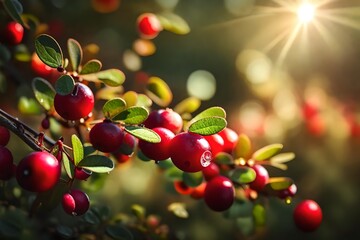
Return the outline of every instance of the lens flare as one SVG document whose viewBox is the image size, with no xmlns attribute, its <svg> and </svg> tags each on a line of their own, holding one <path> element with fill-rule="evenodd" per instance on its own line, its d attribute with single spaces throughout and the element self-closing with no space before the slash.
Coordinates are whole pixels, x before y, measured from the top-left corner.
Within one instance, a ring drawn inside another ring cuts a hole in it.
<svg viewBox="0 0 360 240">
<path fill-rule="evenodd" d="M 301 23 L 305 24 L 310 22 L 314 19 L 315 15 L 315 6 L 309 3 L 305 3 L 301 5 L 300 6 L 297 12 L 298 18 Z"/>
</svg>

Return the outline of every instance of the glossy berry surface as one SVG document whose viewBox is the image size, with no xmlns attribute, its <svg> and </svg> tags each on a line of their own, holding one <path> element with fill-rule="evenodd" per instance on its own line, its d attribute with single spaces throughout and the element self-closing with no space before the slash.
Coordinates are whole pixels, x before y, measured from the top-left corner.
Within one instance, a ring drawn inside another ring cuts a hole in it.
<svg viewBox="0 0 360 240">
<path fill-rule="evenodd" d="M 124 134 L 123 130 L 121 130 L 119 126 L 114 123 L 106 120 L 93 126 L 89 133 L 90 141 L 94 148 L 100 151 L 105 152 L 107 153 L 116 151 L 120 146 L 121 145 L 123 140 Z"/>
<path fill-rule="evenodd" d="M 182 132 L 175 136 L 172 140 L 170 146 L 170 156 L 172 161 L 176 167 L 183 171 L 188 172 L 196 172 L 200 171 L 206 167 L 211 163 L 212 158 L 211 149 L 209 144 L 203 136 L 196 134 L 188 132 Z"/>
<path fill-rule="evenodd" d="M 185 195 L 191 194 L 193 190 L 190 186 L 186 185 L 184 181 L 178 180 L 180 181 L 175 181 L 173 182 L 175 190 L 180 194 Z"/>
<path fill-rule="evenodd" d="M 54 105 L 55 109 L 60 116 L 67 120 L 78 120 L 82 118 L 86 117 L 90 114 L 93 109 L 94 105 L 94 95 L 89 87 L 81 83 L 75 84 L 73 92 L 67 95 L 56 94 L 54 100 Z"/>
<path fill-rule="evenodd" d="M 261 191 L 265 186 L 268 183 L 269 177 L 268 171 L 261 165 L 255 164 L 252 168 L 255 172 L 256 173 L 256 177 L 254 181 L 249 184 L 250 188 L 257 191 Z"/>
<path fill-rule="evenodd" d="M 120 146 L 119 150 L 122 154 L 127 155 L 131 155 L 133 153 L 138 142 L 138 139 L 136 138 L 132 135 L 126 132 L 124 132 L 124 135 L 123 140 Z"/>
<path fill-rule="evenodd" d="M 204 197 L 205 193 L 206 186 L 207 184 L 206 182 L 202 182 L 201 184 L 193 188 L 193 189 L 190 195 L 193 199 L 202 199 Z"/>
<path fill-rule="evenodd" d="M 311 200 L 304 200 L 297 205 L 294 210 L 293 216 L 295 224 L 300 230 L 307 232 L 315 231 L 320 225 L 322 221 L 322 211 L 320 207 L 315 201 Z"/>
<path fill-rule="evenodd" d="M 64 194 L 62 200 L 62 205 L 65 212 L 71 215 L 75 215 L 78 216 L 85 214 L 88 210 L 90 206 L 90 203 L 89 198 L 87 194 L 81 191 L 76 189 L 72 189 L 69 193 Z"/>
<path fill-rule="evenodd" d="M 231 181 L 231 180 L 226 177 L 222 176 L 218 176 L 208 181 L 205 189 L 204 198 L 205 202 L 209 208 L 215 211 L 224 211 L 231 207 L 234 201 L 234 187 Z"/>
<path fill-rule="evenodd" d="M 10 139 L 10 132 L 6 127 L 0 126 L 0 146 L 6 146 L 8 143 Z"/>
<path fill-rule="evenodd" d="M 279 198 L 284 199 L 288 197 L 292 197 L 295 196 L 295 195 L 297 191 L 297 186 L 294 184 L 292 184 L 292 185 L 285 189 L 281 190 L 280 190 L 278 194 Z"/>
<path fill-rule="evenodd" d="M 13 158 L 12 154 L 6 147 L 2 146 L 0 146 L 0 180 L 9 180 L 13 175 Z"/>
<path fill-rule="evenodd" d="M 180 115 L 176 112 L 171 109 L 162 109 L 158 110 L 155 110 L 150 113 L 148 117 L 144 122 L 143 124 L 148 128 L 152 129 L 157 127 L 161 127 L 169 129 L 171 131 L 176 134 L 180 132 L 182 128 L 183 124 L 183 121 Z"/>
<path fill-rule="evenodd" d="M 82 168 L 78 167 L 77 168 L 76 166 L 75 171 L 74 177 L 79 180 L 85 180 L 89 178 L 91 176 L 92 172 Z"/>
<path fill-rule="evenodd" d="M 209 142 L 211 149 L 213 157 L 215 157 L 218 153 L 223 152 L 224 145 L 224 141 L 222 137 L 218 134 L 214 134 L 212 135 L 204 136 L 205 139 Z"/>
<path fill-rule="evenodd" d="M 159 161 L 167 159 L 170 157 L 170 148 L 171 140 L 174 138 L 175 134 L 166 128 L 165 128 L 160 127 L 156 128 L 151 129 L 158 134 L 162 140 L 158 143 L 151 143 L 143 140 L 139 140 L 139 144 L 138 145 L 143 154 L 147 157 L 154 160 Z"/>
<path fill-rule="evenodd" d="M 138 31 L 143 38 L 152 39 L 156 37 L 162 29 L 162 26 L 159 20 L 155 14 L 149 13 L 144 13 L 138 17 L 137 22 Z"/>
<path fill-rule="evenodd" d="M 226 152 L 230 154 L 232 153 L 238 140 L 238 134 L 233 130 L 227 127 L 218 133 L 222 138 L 223 138 L 224 142 L 223 152 Z"/>
<path fill-rule="evenodd" d="M 220 175 L 220 170 L 217 164 L 213 162 L 211 162 L 209 166 L 203 169 L 202 171 L 204 178 L 206 181 L 210 181 L 213 178 Z"/>
<path fill-rule="evenodd" d="M 11 22 L 9 22 L 6 26 L 5 32 L 5 36 L 7 43 L 12 45 L 16 45 L 20 44 L 23 38 L 24 33 L 24 29 L 22 25 L 20 23 L 13 21 Z"/>
<path fill-rule="evenodd" d="M 22 159 L 19 163 L 16 170 L 16 178 L 20 186 L 25 189 L 29 191 L 36 192 L 41 192 L 49 190 L 55 186 L 60 178 L 61 166 L 58 160 L 51 154 L 47 152 L 32 152 Z"/>
</svg>

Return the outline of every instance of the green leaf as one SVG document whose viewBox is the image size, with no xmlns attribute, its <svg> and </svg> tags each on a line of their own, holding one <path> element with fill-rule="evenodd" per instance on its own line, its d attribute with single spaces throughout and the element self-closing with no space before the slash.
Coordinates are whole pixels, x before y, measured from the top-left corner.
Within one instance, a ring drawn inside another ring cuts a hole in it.
<svg viewBox="0 0 360 240">
<path fill-rule="evenodd" d="M 115 121 L 121 121 L 125 123 L 126 124 L 140 124 L 145 121 L 149 114 L 148 110 L 144 107 L 140 107 L 134 106 L 126 109 L 121 112 L 112 119 Z"/>
<path fill-rule="evenodd" d="M 137 94 L 137 97 L 136 106 L 142 106 L 147 108 L 151 107 L 152 103 L 152 101 L 147 95 L 143 94 Z"/>
<path fill-rule="evenodd" d="M 57 93 L 61 95 L 67 95 L 71 93 L 72 93 L 73 90 L 75 85 L 75 82 L 72 76 L 68 75 L 63 75 L 59 77 L 55 83 L 55 87 L 56 93 Z"/>
<path fill-rule="evenodd" d="M 157 165 L 160 169 L 166 170 L 171 168 L 175 166 L 174 165 L 171 160 L 170 157 L 169 159 L 163 160 L 158 162 Z"/>
<path fill-rule="evenodd" d="M 174 214 L 176 216 L 180 218 L 188 218 L 189 216 L 188 211 L 187 213 L 186 207 L 184 203 L 177 202 L 173 202 L 175 203 L 171 203 L 168 207 L 168 210 Z"/>
<path fill-rule="evenodd" d="M 230 208 L 224 212 L 224 217 L 231 219 L 235 219 L 239 217 L 245 217 L 252 216 L 253 204 L 251 201 L 247 200 L 243 201 L 236 201 L 232 204 Z"/>
<path fill-rule="evenodd" d="M 121 98 L 114 98 L 109 100 L 108 100 L 104 105 L 102 109 L 103 114 L 106 118 L 110 118 L 111 119 L 117 115 L 121 112 L 126 108 L 126 101 Z"/>
<path fill-rule="evenodd" d="M 32 98 L 28 98 L 24 96 L 21 96 L 18 103 L 18 110 L 23 114 L 27 114 L 32 115 L 39 114 L 43 113 L 43 110 L 38 101 Z"/>
<path fill-rule="evenodd" d="M 35 97 L 38 101 L 46 110 L 50 110 L 53 107 L 55 94 L 56 94 L 54 89 L 50 83 L 44 79 L 38 77 L 33 79 L 32 84 L 32 88 L 35 95 Z"/>
<path fill-rule="evenodd" d="M 147 162 L 153 160 L 144 155 L 142 151 L 140 150 L 138 150 L 137 153 L 137 158 L 142 161 Z"/>
<path fill-rule="evenodd" d="M 146 87 L 145 92 L 153 102 L 162 107 L 167 107 L 171 102 L 173 98 L 173 95 L 171 90 L 164 80 L 161 79 L 157 77 L 150 77 L 147 83 Z"/>
<path fill-rule="evenodd" d="M 81 140 L 76 136 L 78 135 L 73 134 L 71 137 L 72 146 L 73 150 L 74 162 L 75 166 L 79 166 L 78 165 L 82 160 L 84 157 L 84 151 L 83 146 Z"/>
<path fill-rule="evenodd" d="M 263 205 L 259 204 L 256 204 L 253 209 L 253 213 L 254 221 L 256 226 L 264 226 L 266 222 L 266 211 Z"/>
<path fill-rule="evenodd" d="M 203 179 L 203 175 L 201 171 L 193 173 L 184 172 L 183 175 L 183 180 L 186 185 L 190 187 L 194 187 L 198 186 L 202 183 Z"/>
<path fill-rule="evenodd" d="M 191 124 L 203 118 L 211 117 L 215 117 L 226 118 L 226 113 L 224 109 L 220 107 L 216 106 L 214 106 L 206 109 L 198 114 L 188 122 L 187 127 L 186 125 L 185 130 L 188 129 Z"/>
<path fill-rule="evenodd" d="M 0 44 L 0 66 L 5 63 L 9 61 L 11 58 L 11 54 L 10 50 L 5 46 L 6 45 Z"/>
<path fill-rule="evenodd" d="M 67 155 L 63 152 L 62 155 L 62 163 L 64 167 L 66 173 L 69 178 L 72 179 L 74 178 L 75 168 L 75 167 L 70 161 Z"/>
<path fill-rule="evenodd" d="M 252 216 L 250 217 L 240 217 L 236 219 L 236 224 L 238 229 L 241 229 L 242 234 L 247 237 L 248 237 L 254 234 L 254 221 Z"/>
<path fill-rule="evenodd" d="M 166 170 L 165 174 L 165 178 L 172 181 L 178 180 L 182 180 L 183 178 L 183 171 L 182 171 L 178 168 L 173 165 L 167 169 Z"/>
<path fill-rule="evenodd" d="M 294 183 L 292 179 L 287 177 L 271 177 L 273 178 L 269 178 L 268 182 L 265 186 L 264 190 L 269 193 L 273 195 L 277 195 L 278 191 L 286 189 L 292 185 Z"/>
<path fill-rule="evenodd" d="M 240 167 L 236 169 L 232 171 L 231 170 L 230 177 L 231 180 L 240 184 L 244 184 L 249 183 L 254 181 L 256 177 L 256 173 L 252 168 L 248 167 Z"/>
<path fill-rule="evenodd" d="M 189 132 L 196 133 L 202 135 L 211 135 L 217 133 L 225 128 L 227 124 L 227 122 L 224 118 L 220 117 L 206 117 L 198 120 L 190 125 L 188 130 Z"/>
<path fill-rule="evenodd" d="M 78 41 L 74 40 L 76 39 L 69 38 L 67 42 L 69 56 L 73 71 L 75 71 L 77 72 L 82 60 L 83 54 L 81 46 Z"/>
<path fill-rule="evenodd" d="M 146 209 L 142 206 L 138 204 L 134 204 L 131 206 L 131 210 L 134 215 L 140 220 L 141 220 L 141 221 L 145 219 L 146 213 Z"/>
<path fill-rule="evenodd" d="M 83 65 L 81 71 L 80 70 L 80 75 L 90 74 L 95 73 L 100 71 L 102 67 L 102 63 L 98 60 L 97 59 L 93 59 L 91 60 L 90 60 Z"/>
<path fill-rule="evenodd" d="M 201 101 L 197 98 L 193 97 L 190 97 L 183 100 L 174 107 L 174 111 L 180 114 L 180 115 L 184 113 L 192 113 L 196 111 L 200 106 L 201 105 Z"/>
<path fill-rule="evenodd" d="M 84 214 L 83 218 L 86 222 L 90 224 L 95 225 L 99 224 L 101 220 L 100 217 L 101 216 L 98 216 L 96 211 L 92 208 Z"/>
<path fill-rule="evenodd" d="M 59 225 L 56 228 L 56 232 L 57 230 L 58 234 L 67 239 L 67 238 L 71 238 L 72 237 L 74 232 L 70 227 L 63 225 Z"/>
<path fill-rule="evenodd" d="M 86 74 L 81 74 L 80 76 L 84 79 L 88 81 L 99 82 L 99 81 L 105 83 L 106 85 L 114 87 L 119 86 L 125 81 L 125 76 L 123 72 L 117 69 L 107 69 L 109 70 L 105 70 L 94 73 Z"/>
<path fill-rule="evenodd" d="M 283 146 L 282 144 L 273 144 L 266 146 L 260 149 L 253 153 L 252 158 L 255 160 L 259 161 L 266 160 L 272 157 L 282 150 Z"/>
<path fill-rule="evenodd" d="M 243 158 L 247 159 L 249 156 L 250 155 L 252 146 L 251 147 L 251 142 L 248 136 L 244 134 L 240 134 L 237 142 L 234 149 L 234 154 L 235 158 Z"/>
<path fill-rule="evenodd" d="M 124 93 L 122 97 L 125 101 L 128 107 L 131 107 L 136 105 L 138 99 L 138 95 L 137 92 L 133 91 L 128 91 Z"/>
<path fill-rule="evenodd" d="M 133 240 L 134 238 L 134 237 L 130 231 L 121 225 L 117 224 L 119 225 L 110 225 L 106 227 L 106 234 L 113 239 L 118 240 Z"/>
<path fill-rule="evenodd" d="M 226 165 L 230 165 L 234 163 L 234 159 L 233 159 L 232 155 L 228 154 L 230 153 L 223 152 L 221 152 L 217 154 L 214 159 L 214 162 L 220 165 L 222 164 Z"/>
<path fill-rule="evenodd" d="M 5 9 L 12 19 L 18 22 L 23 25 L 25 25 L 21 17 L 22 11 L 23 13 L 23 8 L 21 3 L 17 0 L 4 0 L 4 5 Z"/>
<path fill-rule="evenodd" d="M 287 152 L 289 153 L 281 153 L 275 156 L 270 158 L 270 160 L 271 164 L 276 163 L 283 163 L 288 162 L 294 159 L 295 158 L 295 154 L 291 152 Z"/>
<path fill-rule="evenodd" d="M 107 173 L 113 170 L 114 166 L 114 164 L 112 160 L 105 156 L 99 155 L 88 155 L 90 156 L 86 156 L 78 165 L 78 166 L 96 173 Z"/>
<path fill-rule="evenodd" d="M 157 133 L 150 129 L 144 127 L 136 126 L 125 126 L 125 131 L 140 139 L 144 140 L 148 142 L 155 143 L 159 143 L 161 140 L 160 136 Z"/>
<path fill-rule="evenodd" d="M 47 65 L 53 68 L 57 68 L 62 66 L 63 60 L 63 54 L 61 49 L 59 45 L 55 39 L 49 35 L 45 34 L 40 34 L 35 40 L 35 46 L 36 52 L 40 59 Z"/>
<path fill-rule="evenodd" d="M 190 32 L 190 28 L 188 24 L 183 18 L 176 14 L 172 12 L 167 11 L 159 14 L 157 14 L 157 16 L 162 25 L 164 29 L 173 33 L 183 35 L 187 34 Z"/>
</svg>

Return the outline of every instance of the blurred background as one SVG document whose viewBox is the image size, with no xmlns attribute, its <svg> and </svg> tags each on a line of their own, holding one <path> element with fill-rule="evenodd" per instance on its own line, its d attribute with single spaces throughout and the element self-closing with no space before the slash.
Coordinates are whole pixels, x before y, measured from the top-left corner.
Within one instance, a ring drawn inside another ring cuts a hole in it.
<svg viewBox="0 0 360 240">
<path fill-rule="evenodd" d="M 126 212 L 133 203 L 145 205 L 149 212 L 159 214 L 180 239 L 358 239 L 360 235 L 358 225 L 360 193 L 360 106 L 358 102 L 360 90 L 360 4 L 358 0 L 309 0 L 306 7 L 302 8 L 303 1 L 261 0 L 124 0 L 112 1 L 114 6 L 103 7 L 96 1 L 53 0 L 49 1 L 30 0 L 22 1 L 24 12 L 36 16 L 40 26 L 36 31 L 27 31 L 23 42 L 30 53 L 34 51 L 33 41 L 38 32 L 48 32 L 64 47 L 68 38 L 75 38 L 103 63 L 103 68 L 119 68 L 126 74 L 125 89 L 136 91 L 142 75 L 157 76 L 165 80 L 173 91 L 174 97 L 170 107 L 174 106 L 183 99 L 192 96 L 202 100 L 200 110 L 212 106 L 222 106 L 227 112 L 228 126 L 237 132 L 247 134 L 258 148 L 271 143 L 284 143 L 284 151 L 293 151 L 297 158 L 288 164 L 288 171 L 267 167 L 271 176 L 289 176 L 297 183 L 298 193 L 289 206 L 279 199 L 264 199 L 267 219 L 264 227 L 254 228 L 246 208 L 238 217 L 230 219 L 208 209 L 203 202 L 167 190 L 165 178 L 152 163 L 136 161 L 117 167 L 108 177 L 103 187 L 92 193 L 94 200 L 107 202 L 112 211 Z M 296 203 L 304 199 L 315 199 L 322 208 L 324 217 L 321 227 L 313 233 L 304 233 L 296 229 L 292 220 L 292 212 Z M 162 31 L 154 40 L 141 42 L 136 27 L 136 18 L 146 11 L 173 20 L 173 31 Z M 186 219 L 178 218 L 167 211 L 166 206 L 172 201 L 185 202 L 190 216 Z M 17 65 L 24 70 L 18 75 L 22 82 L 30 81 L 36 75 L 24 61 Z M 7 92 L 2 92 L 1 105 L 16 110 L 18 95 L 7 96 Z M 17 85 L 8 84 L 8 88 L 16 88 L 19 96 L 27 89 L 20 91 Z M 23 116 L 30 121 L 36 122 L 33 117 Z M 13 138 L 12 143 L 15 148 L 17 140 Z"/>
</svg>

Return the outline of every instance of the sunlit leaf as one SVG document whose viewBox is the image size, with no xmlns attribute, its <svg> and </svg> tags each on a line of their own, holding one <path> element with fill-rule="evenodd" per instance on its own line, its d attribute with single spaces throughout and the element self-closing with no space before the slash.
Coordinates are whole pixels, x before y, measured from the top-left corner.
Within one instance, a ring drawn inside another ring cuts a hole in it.
<svg viewBox="0 0 360 240">
<path fill-rule="evenodd" d="M 201 171 L 193 173 L 184 172 L 183 175 L 183 181 L 186 185 L 190 187 L 194 187 L 198 186 L 202 183 L 203 179 L 203 175 Z"/>
<path fill-rule="evenodd" d="M 81 74 L 80 77 L 88 81 L 98 82 L 102 82 L 109 86 L 116 87 L 116 86 L 120 86 L 125 80 L 125 76 L 123 72 L 121 70 L 117 69 L 107 69 L 109 70 L 105 70 L 94 73 L 86 74 Z"/>
<path fill-rule="evenodd" d="M 230 178 L 231 180 L 240 184 L 244 184 L 249 183 L 255 180 L 256 176 L 256 173 L 252 168 L 248 167 L 239 167 L 230 172 Z"/>
<path fill-rule="evenodd" d="M 23 114 L 27 114 L 32 115 L 39 114 L 43 113 L 43 110 L 38 101 L 32 98 L 28 98 L 24 96 L 21 96 L 18 103 L 18 110 Z"/>
<path fill-rule="evenodd" d="M 38 101 L 46 110 L 50 110 L 53 106 L 54 103 L 55 91 L 51 84 L 49 82 L 42 78 L 37 77 L 33 79 L 32 84 L 32 88 L 35 95 L 35 97 Z"/>
<path fill-rule="evenodd" d="M 188 131 L 202 135 L 211 135 L 219 132 L 225 128 L 227 124 L 227 122 L 224 118 L 220 117 L 206 117 L 198 120 L 192 123 L 189 127 Z"/>
<path fill-rule="evenodd" d="M 201 103 L 201 102 L 198 98 L 192 97 L 190 97 L 183 100 L 174 107 L 174 111 L 180 114 L 180 115 L 184 113 L 190 113 L 194 112 L 200 107 Z"/>
<path fill-rule="evenodd" d="M 83 54 L 81 46 L 78 41 L 74 40 L 76 39 L 69 38 L 67 42 L 68 50 L 70 61 L 73 71 L 78 71 L 78 67 L 80 66 L 82 60 Z"/>
<path fill-rule="evenodd" d="M 150 99 L 158 105 L 162 107 L 167 107 L 171 102 L 173 98 L 173 95 L 171 90 L 165 81 L 157 77 L 150 77 L 147 83 L 146 89 L 145 92 L 150 98 Z"/>
<path fill-rule="evenodd" d="M 183 176 L 183 171 L 182 171 L 178 168 L 173 165 L 172 166 L 167 169 L 166 168 L 165 175 L 166 179 L 173 181 L 178 180 L 182 180 Z M 161 160 L 160 162 L 162 162 Z"/>
<path fill-rule="evenodd" d="M 148 108 L 152 106 L 152 101 L 147 95 L 143 94 L 137 94 L 137 99 L 136 106 L 142 106 Z"/>
<path fill-rule="evenodd" d="M 184 203 L 177 202 L 173 202 L 175 203 L 171 203 L 168 207 L 168 210 L 174 214 L 176 216 L 180 218 L 188 218 L 189 216 L 188 211 L 187 213 L 186 207 Z"/>
<path fill-rule="evenodd" d="M 72 179 L 74 178 L 75 167 L 70 161 L 68 157 L 65 153 L 62 153 L 62 163 L 64 167 L 66 173 L 69 178 Z"/>
<path fill-rule="evenodd" d="M 219 152 L 221 153 L 218 153 L 215 157 L 213 161 L 218 164 L 220 165 L 224 164 L 225 165 L 230 165 L 234 163 L 234 159 L 233 159 L 232 155 L 228 154 L 230 153 L 223 152 Z"/>
<path fill-rule="evenodd" d="M 47 65 L 53 68 L 57 68 L 61 66 L 62 66 L 63 60 L 63 54 L 61 49 L 58 43 L 54 38 L 49 35 L 45 34 L 40 34 L 35 40 L 35 46 L 36 52 L 40 59 Z"/>
<path fill-rule="evenodd" d="M 134 215 L 140 220 L 144 220 L 146 215 L 146 209 L 142 206 L 138 204 L 134 204 L 131 206 L 131 210 Z"/>
<path fill-rule="evenodd" d="M 128 107 L 131 107 L 136 105 L 138 98 L 138 94 L 134 91 L 128 91 L 124 93 L 122 97 L 125 101 L 126 102 Z"/>
<path fill-rule="evenodd" d="M 121 112 L 126 108 L 126 102 L 121 98 L 114 98 L 109 100 L 104 104 L 104 105 L 102 109 L 104 116 L 111 119 L 117 115 Z"/>
<path fill-rule="evenodd" d="M 287 152 L 289 153 L 281 153 L 277 155 L 270 158 L 270 160 L 271 164 L 276 163 L 285 163 L 290 161 L 294 159 L 295 158 L 295 154 L 291 152 Z"/>
<path fill-rule="evenodd" d="M 31 60 L 32 54 L 31 54 L 25 44 L 20 44 L 15 47 L 15 50 L 14 57 L 17 61 L 24 62 L 29 62 Z"/>
<path fill-rule="evenodd" d="M 108 236 L 115 240 L 133 240 L 134 238 L 134 237 L 130 231 L 123 226 L 119 224 L 117 225 L 110 225 L 106 227 L 105 231 Z"/>
<path fill-rule="evenodd" d="M 79 166 L 78 165 L 84 157 L 84 151 L 83 146 L 81 141 L 77 135 L 73 134 L 71 137 L 72 146 L 73 150 L 74 162 L 75 166 Z"/>
<path fill-rule="evenodd" d="M 279 169 L 286 171 L 288 168 L 288 166 L 282 163 L 280 163 L 270 162 L 271 166 L 272 166 Z"/>
<path fill-rule="evenodd" d="M 183 18 L 176 14 L 172 12 L 170 12 L 166 11 L 168 12 L 163 12 L 159 14 L 157 14 L 158 19 L 160 20 L 161 24 L 165 30 L 169 31 L 176 34 L 180 34 L 182 35 L 187 34 L 190 32 L 190 28 L 186 21 Z"/>
<path fill-rule="evenodd" d="M 126 124 L 140 124 L 145 121 L 146 118 L 148 117 L 149 113 L 147 109 L 143 107 L 139 107 L 135 106 L 134 107 L 130 107 L 124 110 L 118 114 L 112 119 L 115 121 L 121 121 L 125 123 Z"/>
<path fill-rule="evenodd" d="M 113 87 L 106 86 L 97 91 L 95 96 L 96 98 L 97 99 L 110 100 L 114 98 L 120 98 L 123 92 L 123 86 Z"/>
<path fill-rule="evenodd" d="M 260 149 L 253 153 L 252 158 L 255 160 L 259 161 L 266 160 L 272 157 L 278 153 L 282 150 L 283 146 L 282 144 L 272 144 L 267 146 L 266 146 Z"/>
<path fill-rule="evenodd" d="M 170 157 L 169 159 L 163 160 L 158 162 L 157 165 L 159 168 L 164 170 L 169 169 L 173 167 L 174 167 L 174 165 L 171 160 Z"/>
<path fill-rule="evenodd" d="M 270 194 L 275 195 L 277 195 L 278 191 L 286 189 L 292 185 L 294 183 L 292 179 L 287 177 L 271 177 L 273 178 L 269 178 L 268 182 L 265 186 L 264 190 Z"/>
<path fill-rule="evenodd" d="M 214 106 L 206 109 L 198 114 L 188 122 L 187 126 L 184 128 L 186 129 L 193 123 L 199 120 L 204 118 L 213 117 L 226 118 L 226 113 L 224 109 L 220 107 L 216 106 Z"/>
<path fill-rule="evenodd" d="M 83 65 L 81 71 L 80 70 L 80 75 L 91 74 L 91 73 L 95 73 L 100 71 L 102 67 L 102 63 L 98 60 L 97 59 L 94 59 L 90 60 Z"/>
<path fill-rule="evenodd" d="M 98 173 L 107 173 L 113 170 L 114 166 L 114 164 L 112 160 L 105 156 L 99 155 L 87 155 L 78 165 L 78 166 L 93 172 Z"/>
<path fill-rule="evenodd" d="M 240 134 L 238 138 L 238 140 L 235 146 L 234 153 L 235 158 L 248 158 L 251 152 L 251 147 L 252 149 L 251 142 L 248 136 L 244 134 Z"/>
<path fill-rule="evenodd" d="M 3 1 L 4 7 L 5 9 L 12 19 L 20 23 L 20 24 L 25 25 L 21 17 L 22 11 L 23 13 L 23 8 L 21 3 L 17 0 L 5 0 Z"/>
<path fill-rule="evenodd" d="M 125 126 L 125 131 L 140 139 L 144 140 L 148 142 L 155 143 L 159 143 L 161 140 L 160 136 L 155 132 L 152 130 L 144 127 L 136 126 Z"/>
<path fill-rule="evenodd" d="M 59 77 L 55 83 L 55 87 L 56 93 L 58 93 L 60 95 L 67 95 L 71 93 L 72 93 L 73 90 L 75 85 L 75 82 L 72 76 L 68 75 L 63 75 Z"/>
<path fill-rule="evenodd" d="M 264 226 L 266 222 L 266 211 L 263 205 L 259 204 L 256 204 L 253 209 L 253 213 L 255 225 L 258 226 Z"/>
</svg>

